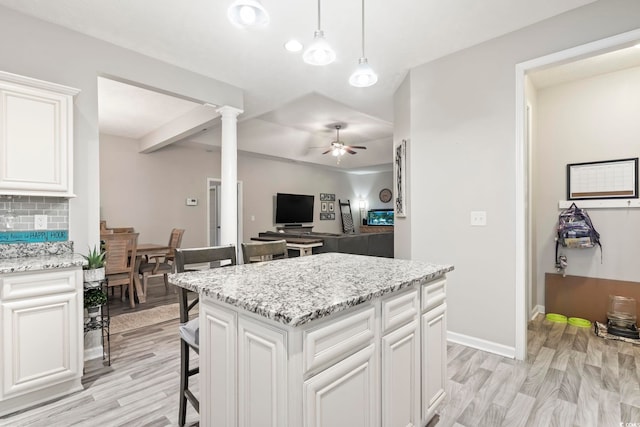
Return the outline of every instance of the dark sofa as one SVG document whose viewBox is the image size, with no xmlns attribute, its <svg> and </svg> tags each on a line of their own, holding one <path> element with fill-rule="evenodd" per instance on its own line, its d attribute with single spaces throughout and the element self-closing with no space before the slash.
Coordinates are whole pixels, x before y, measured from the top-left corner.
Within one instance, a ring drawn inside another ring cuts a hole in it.
<svg viewBox="0 0 640 427">
<path fill-rule="evenodd" d="M 323 233 L 299 231 L 288 230 L 284 232 L 275 232 L 271 231 L 267 232 L 259 233 L 259 237 L 267 237 L 278 236 L 284 238 L 288 237 L 315 238 L 319 238 L 323 239 L 323 246 L 319 247 L 313 248 L 313 253 L 337 252 L 364 255 L 394 258 L 394 233 L 390 232 L 382 233 L 344 234 Z"/>
</svg>

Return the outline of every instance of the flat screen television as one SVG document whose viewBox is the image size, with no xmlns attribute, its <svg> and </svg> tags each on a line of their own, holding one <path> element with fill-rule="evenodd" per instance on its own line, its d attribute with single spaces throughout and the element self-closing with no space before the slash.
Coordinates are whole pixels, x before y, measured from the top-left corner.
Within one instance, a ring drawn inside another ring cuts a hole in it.
<svg viewBox="0 0 640 427">
<path fill-rule="evenodd" d="M 367 225 L 377 226 L 390 225 L 394 225 L 394 213 L 393 209 L 376 209 L 368 211 L 367 219 Z"/>
<path fill-rule="evenodd" d="M 314 195 L 305 195 L 281 193 L 277 193 L 276 195 L 275 224 L 291 224 L 312 223 L 313 221 L 314 207 Z"/>
</svg>

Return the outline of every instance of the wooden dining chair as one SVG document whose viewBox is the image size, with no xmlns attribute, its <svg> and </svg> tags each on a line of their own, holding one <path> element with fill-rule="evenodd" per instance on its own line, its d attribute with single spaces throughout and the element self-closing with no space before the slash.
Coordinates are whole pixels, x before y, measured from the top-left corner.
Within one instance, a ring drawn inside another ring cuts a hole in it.
<svg viewBox="0 0 640 427">
<path fill-rule="evenodd" d="M 164 276 L 165 289 L 168 293 L 169 288 L 168 275 L 174 271 L 174 253 L 175 249 L 180 247 L 183 235 L 185 230 L 174 228 L 171 233 L 168 244 L 169 248 L 168 254 L 149 257 L 147 260 L 142 262 L 140 266 L 139 272 L 142 276 L 142 286 L 144 295 L 147 295 L 148 282 L 149 276 L 162 275 Z"/>
<path fill-rule="evenodd" d="M 199 353 L 199 317 L 190 319 L 190 312 L 199 302 L 198 294 L 183 288 L 178 288 L 181 327 L 179 327 L 181 354 L 180 390 L 179 417 L 179 426 L 184 426 L 186 418 L 186 404 L 188 400 L 199 414 L 199 401 L 189 388 L 189 377 L 199 373 L 199 367 L 190 368 L 190 349 Z M 220 267 L 236 265 L 236 249 L 234 245 L 189 249 L 176 248 L 175 253 L 175 265 L 177 273 L 185 272 L 187 265 L 200 265 Z M 189 295 L 196 295 L 190 302 Z"/>
<path fill-rule="evenodd" d="M 286 240 L 278 240 L 276 241 L 241 243 L 243 258 L 245 264 L 264 261 L 287 258 L 288 256 L 288 250 L 286 244 Z"/>
<path fill-rule="evenodd" d="M 108 287 L 121 286 L 121 297 L 123 301 L 125 299 L 124 286 L 128 286 L 128 294 L 131 308 L 135 308 L 135 296 L 134 275 L 138 273 L 135 270 L 135 262 L 138 233 L 115 233 L 100 235 L 104 242 L 105 256 L 105 271 Z"/>
</svg>

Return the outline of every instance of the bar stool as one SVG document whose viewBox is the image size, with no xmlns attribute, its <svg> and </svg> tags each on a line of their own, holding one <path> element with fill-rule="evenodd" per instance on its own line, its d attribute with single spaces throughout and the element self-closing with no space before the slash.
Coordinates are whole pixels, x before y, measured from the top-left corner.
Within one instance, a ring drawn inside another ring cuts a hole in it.
<svg viewBox="0 0 640 427">
<path fill-rule="evenodd" d="M 190 349 L 199 354 L 199 320 L 197 316 L 190 320 L 189 315 L 191 311 L 199 302 L 199 296 L 190 290 L 179 287 L 178 292 L 180 311 L 180 325 L 179 329 L 181 354 L 180 375 L 180 398 L 178 423 L 181 427 L 185 425 L 186 417 L 186 405 L 187 399 L 199 414 L 199 402 L 189 387 L 189 377 L 199 373 L 199 367 L 190 368 Z M 236 265 L 236 249 L 234 245 L 190 249 L 175 249 L 175 264 L 177 274 L 190 270 L 185 270 L 185 265 L 206 264 L 208 268 Z M 188 295 L 193 293 L 197 296 L 190 301 Z"/>
</svg>

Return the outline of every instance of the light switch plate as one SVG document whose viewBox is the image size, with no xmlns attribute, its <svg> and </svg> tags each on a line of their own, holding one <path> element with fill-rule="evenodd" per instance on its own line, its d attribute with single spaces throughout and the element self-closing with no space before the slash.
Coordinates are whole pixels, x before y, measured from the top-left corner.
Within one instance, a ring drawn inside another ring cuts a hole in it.
<svg viewBox="0 0 640 427">
<path fill-rule="evenodd" d="M 486 213 L 486 211 L 471 211 L 470 218 L 470 225 L 473 226 L 486 226 L 487 222 Z"/>
<path fill-rule="evenodd" d="M 189 206 L 197 206 L 198 202 L 199 201 L 195 198 L 187 198 L 186 201 L 186 205 Z"/>
<path fill-rule="evenodd" d="M 37 230 L 43 230 L 47 229 L 48 223 L 48 219 L 47 215 L 34 215 L 34 229 Z"/>
</svg>

